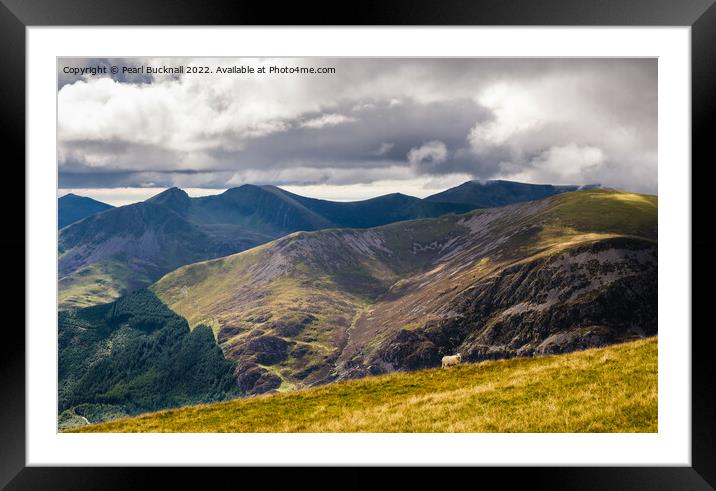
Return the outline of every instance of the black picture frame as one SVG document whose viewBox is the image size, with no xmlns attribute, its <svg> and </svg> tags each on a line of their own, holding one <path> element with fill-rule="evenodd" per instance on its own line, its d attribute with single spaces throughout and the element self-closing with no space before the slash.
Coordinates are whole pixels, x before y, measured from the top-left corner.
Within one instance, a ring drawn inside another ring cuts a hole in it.
<svg viewBox="0 0 716 491">
<path fill-rule="evenodd" d="M 526 469 L 482 468 L 451 471 L 449 479 L 485 479 L 496 474 L 500 481 L 509 476 L 510 484 L 523 483 L 538 489 L 713 489 L 716 485 L 716 369 L 712 361 L 711 324 L 703 315 L 710 290 L 707 282 L 716 272 L 713 260 L 716 244 L 709 230 L 714 209 L 708 170 L 712 165 L 712 128 L 716 113 L 716 0 L 494 0 L 471 2 L 364 1 L 352 8 L 291 3 L 280 7 L 268 2 L 245 2 L 181 0 L 0 0 L 0 68 L 1 132 L 5 182 L 16 196 L 6 197 L 8 206 L 3 221 L 5 232 L 0 237 L 6 278 L 12 278 L 12 287 L 5 290 L 5 309 L 17 311 L 28 292 L 18 287 L 18 278 L 25 277 L 18 256 L 32 262 L 26 251 L 24 215 L 20 216 L 18 203 L 25 203 L 25 147 L 25 29 L 29 26 L 139 25 L 152 26 L 175 25 L 383 25 L 658 26 L 691 26 L 692 94 L 692 262 L 699 265 L 692 272 L 692 467 L 538 468 Z M 160 479 L 165 487 L 187 482 L 188 469 L 110 468 L 52 468 L 26 467 L 25 438 L 25 345 L 24 312 L 11 322 L 11 316 L 3 316 L 3 347 L 0 362 L 0 485 L 12 489 L 119 489 L 143 487 L 152 479 Z M 374 479 L 370 470 L 349 469 L 341 487 L 367 487 Z M 192 469 L 212 478 L 228 479 L 232 469 Z M 425 482 L 425 469 L 413 469 L 412 478 Z M 301 481 L 304 470 L 291 470 L 292 480 Z M 327 486 L 334 478 L 324 474 Z"/>
</svg>

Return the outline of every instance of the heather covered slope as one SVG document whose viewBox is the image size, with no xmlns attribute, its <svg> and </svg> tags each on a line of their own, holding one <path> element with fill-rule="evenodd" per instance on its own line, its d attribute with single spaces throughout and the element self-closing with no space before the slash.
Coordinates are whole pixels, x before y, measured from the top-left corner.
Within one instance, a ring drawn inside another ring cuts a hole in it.
<svg viewBox="0 0 716 491">
<path fill-rule="evenodd" d="M 444 370 L 439 368 L 372 377 L 293 392 L 171 410 L 80 428 L 84 432 L 551 432 L 658 432 L 658 382 L 657 341 L 656 337 L 563 355 L 463 365 Z"/>
<path fill-rule="evenodd" d="M 436 366 L 443 355 L 460 351 L 468 361 L 565 352 L 656 334 L 657 197 L 607 190 L 589 190 L 562 194 L 538 201 L 430 219 L 402 222 L 370 229 L 332 229 L 315 232 L 300 232 L 236 255 L 179 268 L 151 286 L 157 296 L 192 325 L 205 324 L 212 327 L 226 356 L 237 363 L 236 378 L 240 392 L 249 394 L 292 389 L 372 374 Z"/>
</svg>

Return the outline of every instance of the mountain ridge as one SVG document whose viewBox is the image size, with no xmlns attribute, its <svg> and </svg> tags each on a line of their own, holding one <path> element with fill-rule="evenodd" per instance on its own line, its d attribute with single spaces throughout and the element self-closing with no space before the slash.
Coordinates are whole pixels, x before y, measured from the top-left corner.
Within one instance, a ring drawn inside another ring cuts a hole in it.
<svg viewBox="0 0 716 491">
<path fill-rule="evenodd" d="M 656 197 L 604 190 L 563 193 L 538 201 L 435 218 L 401 222 L 370 229 L 334 229 L 306 232 L 297 232 L 245 252 L 185 266 L 166 275 L 150 288 L 157 296 L 192 325 L 199 323 L 211 326 L 226 356 L 237 363 L 237 384 L 247 394 L 290 389 L 375 374 L 436 366 L 441 356 L 461 350 L 469 361 L 562 352 L 655 334 L 656 326 Z"/>
<path fill-rule="evenodd" d="M 558 193 L 599 188 L 599 184 L 581 185 L 567 185 L 535 184 L 523 183 L 498 179 L 485 181 L 471 180 L 457 186 L 424 198 L 429 201 L 470 204 L 477 208 L 505 206 L 517 202 L 530 201 L 544 198 Z"/>
<path fill-rule="evenodd" d="M 60 308 L 85 306 L 110 301 L 118 296 L 150 284 L 166 273 L 186 264 L 240 252 L 294 232 L 336 228 L 369 228 L 417 218 L 431 218 L 453 213 L 463 213 L 475 208 L 474 204 L 438 202 L 435 196 L 423 199 L 395 193 L 355 202 L 337 202 L 300 196 L 277 187 L 246 184 L 216 195 L 192 198 L 184 191 L 175 187 L 163 191 L 145 201 L 111 209 L 85 218 L 62 229 L 59 236 Z M 532 189 L 534 185 L 523 184 L 520 189 Z M 523 193 L 518 199 L 529 197 L 529 193 Z M 505 186 L 504 182 L 495 184 L 499 188 Z"/>
</svg>

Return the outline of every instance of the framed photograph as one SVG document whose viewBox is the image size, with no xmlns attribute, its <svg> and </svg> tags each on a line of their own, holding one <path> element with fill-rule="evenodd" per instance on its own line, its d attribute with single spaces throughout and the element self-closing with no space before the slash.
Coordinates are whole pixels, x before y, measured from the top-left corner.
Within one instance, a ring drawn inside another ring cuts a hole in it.
<svg viewBox="0 0 716 491">
<path fill-rule="evenodd" d="M 505 472 L 540 488 L 711 489 L 716 481 L 713 367 L 708 358 L 710 332 L 691 306 L 708 291 L 693 280 L 710 278 L 713 243 L 704 227 L 713 206 L 702 189 L 714 104 L 716 9 L 709 0 L 656 6 L 648 2 L 546 2 L 538 12 L 527 2 L 446 3 L 436 12 L 424 5 L 389 2 L 347 18 L 310 12 L 272 11 L 262 6 L 185 4 L 180 10 L 160 2 L 4 2 L 0 9 L 5 69 L 1 82 L 8 188 L 25 194 L 6 202 L 25 202 L 24 237 L 18 212 L 7 210 L 6 258 L 25 256 L 24 330 L 7 328 L 0 443 L 0 484 L 14 490 L 40 487 L 49 479 L 58 487 L 125 487 L 149 466 L 465 466 L 484 474 Z M 10 260 L 9 278 L 19 278 L 20 261 Z M 5 308 L 19 314 L 20 298 Z"/>
</svg>

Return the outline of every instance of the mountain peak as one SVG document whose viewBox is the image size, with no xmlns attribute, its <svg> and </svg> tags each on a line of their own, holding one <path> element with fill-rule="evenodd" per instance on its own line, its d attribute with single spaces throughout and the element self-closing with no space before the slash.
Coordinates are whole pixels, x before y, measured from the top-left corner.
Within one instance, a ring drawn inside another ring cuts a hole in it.
<svg viewBox="0 0 716 491">
<path fill-rule="evenodd" d="M 238 186 L 232 187 L 225 190 L 221 195 L 230 195 L 247 191 L 251 190 L 260 189 L 264 188 L 264 186 L 259 186 L 252 184 L 246 183 Z"/>
<path fill-rule="evenodd" d="M 61 228 L 76 222 L 82 219 L 103 211 L 114 208 L 113 206 L 84 196 L 80 196 L 72 193 L 68 193 L 58 199 L 58 227 Z"/>
<path fill-rule="evenodd" d="M 174 196 L 181 197 L 187 197 L 188 199 L 188 194 L 183 190 L 177 187 L 170 187 L 149 199 L 154 200 L 159 198 L 166 197 Z"/>
<path fill-rule="evenodd" d="M 391 194 L 382 195 L 371 199 L 377 201 L 386 200 L 390 200 L 396 202 L 403 202 L 405 203 L 415 201 L 421 201 L 420 199 L 400 192 L 390 193 Z"/>
<path fill-rule="evenodd" d="M 191 199 L 185 191 L 177 187 L 171 187 L 148 199 L 147 202 L 153 203 L 167 207 L 179 213 L 184 213 L 189 207 L 191 203 Z"/>
<path fill-rule="evenodd" d="M 151 197 L 147 201 L 153 202 L 159 204 L 166 204 L 167 202 L 176 200 L 183 201 L 190 199 L 187 193 L 183 190 L 177 187 L 171 187 Z"/>
</svg>

